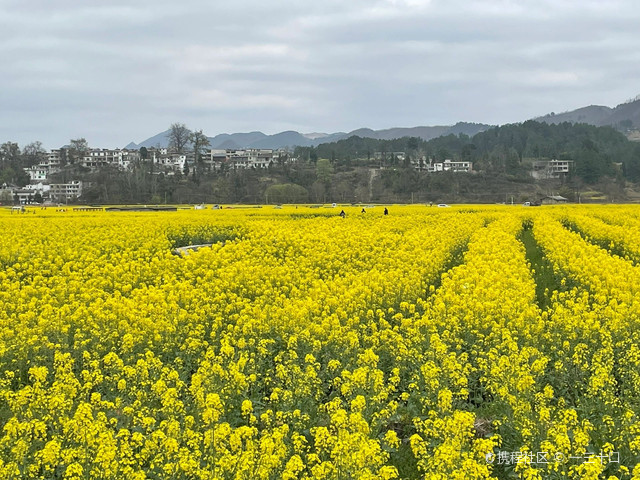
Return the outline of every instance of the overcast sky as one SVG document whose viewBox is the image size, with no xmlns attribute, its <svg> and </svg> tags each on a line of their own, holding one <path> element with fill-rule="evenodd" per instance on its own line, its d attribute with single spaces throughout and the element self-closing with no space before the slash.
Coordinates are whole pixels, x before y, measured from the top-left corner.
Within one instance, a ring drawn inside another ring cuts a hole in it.
<svg viewBox="0 0 640 480">
<path fill-rule="evenodd" d="M 614 106 L 640 93 L 640 10 L 633 0 L 479 0 L 346 0 L 300 1 L 240 0 L 228 1 L 182 0 L 0 0 L 0 141 L 15 141 L 22 145 L 39 139 L 47 149 L 61 146 L 72 138 L 85 137 L 92 147 L 122 147 L 130 141 L 140 142 L 178 122 L 211 135 L 258 130 L 271 134 L 286 130 L 313 132 L 349 131 L 363 126 L 378 129 L 398 126 L 443 125 L 464 121 L 498 124 L 517 122 L 553 111 L 557 113 L 593 104 Z"/>
</svg>

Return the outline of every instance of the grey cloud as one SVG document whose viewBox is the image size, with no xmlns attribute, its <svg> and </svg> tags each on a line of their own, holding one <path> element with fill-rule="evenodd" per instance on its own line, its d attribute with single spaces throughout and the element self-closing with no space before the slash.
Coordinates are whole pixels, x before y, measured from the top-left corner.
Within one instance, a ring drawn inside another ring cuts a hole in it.
<svg viewBox="0 0 640 480">
<path fill-rule="evenodd" d="M 473 121 L 501 124 L 596 103 L 613 105 L 637 94 L 639 24 L 640 14 L 631 0 L 598 1 L 420 0 L 369 0 L 310 2 L 287 0 L 275 2 L 152 1 L 0 0 L 0 54 L 5 69 L 0 79 L 0 126 L 6 139 L 25 143 L 38 139 L 53 148 L 83 134 L 95 146 L 121 146 L 132 140 L 140 141 L 178 120 L 213 135 L 222 132 L 261 130 L 271 134 L 284 129 L 316 131 L 349 130 L 364 126 L 378 128 Z"/>
</svg>

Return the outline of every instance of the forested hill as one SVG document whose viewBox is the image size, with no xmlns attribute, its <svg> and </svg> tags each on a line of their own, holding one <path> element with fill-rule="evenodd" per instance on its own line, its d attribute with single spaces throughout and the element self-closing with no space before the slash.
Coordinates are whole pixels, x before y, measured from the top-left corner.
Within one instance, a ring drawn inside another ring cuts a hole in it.
<svg viewBox="0 0 640 480">
<path fill-rule="evenodd" d="M 631 129 L 637 129 L 640 125 L 640 96 L 612 108 L 605 106 L 592 105 L 575 110 L 557 114 L 553 113 L 540 117 L 535 120 L 547 123 L 558 124 L 563 122 L 586 123 L 597 126 L 613 126 L 623 131 L 627 131 Z"/>
<path fill-rule="evenodd" d="M 349 163 L 358 159 L 372 159 L 376 157 L 393 158 L 393 152 L 405 152 L 407 156 L 405 163 L 422 157 L 439 161 L 446 159 L 467 160 L 474 162 L 474 170 L 510 174 L 526 173 L 530 167 L 531 161 L 538 159 L 561 159 L 574 161 L 576 175 L 588 183 L 592 183 L 607 175 L 614 176 L 620 171 L 630 181 L 640 181 L 640 144 L 631 142 L 621 133 L 613 128 L 570 123 L 550 124 L 533 121 L 527 121 L 520 124 L 512 124 L 493 128 L 470 137 L 464 134 L 443 136 L 427 141 L 412 137 L 390 140 L 378 140 L 353 136 L 347 139 L 314 147 L 296 149 L 297 156 L 308 159 L 327 158 L 334 161 Z"/>
</svg>

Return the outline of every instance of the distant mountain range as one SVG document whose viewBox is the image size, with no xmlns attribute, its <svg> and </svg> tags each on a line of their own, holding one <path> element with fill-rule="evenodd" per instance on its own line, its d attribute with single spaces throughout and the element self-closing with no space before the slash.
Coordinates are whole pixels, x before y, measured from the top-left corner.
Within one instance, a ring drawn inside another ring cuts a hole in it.
<svg viewBox="0 0 640 480">
<path fill-rule="evenodd" d="M 635 128 L 640 128 L 640 96 L 613 108 L 605 106 L 593 105 L 558 114 L 553 113 L 534 119 L 538 121 L 552 124 L 556 124 L 565 122 L 576 123 L 585 123 L 597 126 L 610 126 L 624 130 Z"/>
<path fill-rule="evenodd" d="M 213 137 L 208 137 L 212 149 L 236 149 L 247 148 L 274 149 L 301 146 L 316 146 L 320 144 L 334 142 L 354 136 L 387 140 L 401 138 L 406 136 L 417 137 L 428 140 L 445 135 L 462 133 L 471 136 L 491 128 L 491 125 L 460 122 L 452 126 L 426 126 L 407 128 L 395 128 L 380 130 L 375 130 L 364 128 L 348 132 L 340 132 L 328 134 L 315 132 L 304 134 L 294 131 L 285 131 L 270 136 L 258 131 L 246 133 L 220 134 Z M 166 148 L 169 143 L 169 129 L 139 143 L 130 142 L 125 148 L 130 149 L 137 149 L 143 147 Z"/>
<path fill-rule="evenodd" d="M 212 149 L 240 149 L 245 148 L 274 149 L 301 146 L 316 146 L 320 144 L 335 142 L 352 136 L 388 140 L 409 136 L 430 140 L 437 137 L 452 134 L 457 135 L 461 133 L 471 136 L 489 129 L 492 125 L 460 122 L 451 126 L 423 126 L 408 128 L 394 128 L 379 130 L 363 128 L 349 132 L 325 133 L 314 132 L 305 134 L 294 131 L 285 131 L 270 136 L 258 131 L 246 133 L 220 134 L 208 138 Z M 551 113 L 533 120 L 549 123 L 585 123 L 597 126 L 610 126 L 624 130 L 640 129 L 640 96 L 614 107 L 593 105 L 562 113 Z M 169 129 L 139 143 L 130 142 L 125 148 L 136 149 L 143 147 L 167 148 L 169 141 Z"/>
</svg>

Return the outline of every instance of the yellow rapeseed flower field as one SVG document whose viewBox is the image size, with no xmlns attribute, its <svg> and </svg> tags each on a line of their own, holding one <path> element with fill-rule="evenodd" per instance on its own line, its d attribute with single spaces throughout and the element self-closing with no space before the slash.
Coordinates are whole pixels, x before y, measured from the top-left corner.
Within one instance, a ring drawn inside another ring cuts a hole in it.
<svg viewBox="0 0 640 480">
<path fill-rule="evenodd" d="M 444 209 L 418 205 L 368 209 L 346 206 L 344 219 L 338 209 L 299 207 L 143 212 L 81 212 L 31 209 L 24 215 L 0 210 L 0 479 L 306 479 L 640 479 L 640 210 L 635 206 L 469 206 Z M 177 255 L 174 248 L 194 244 L 213 245 Z"/>
</svg>

